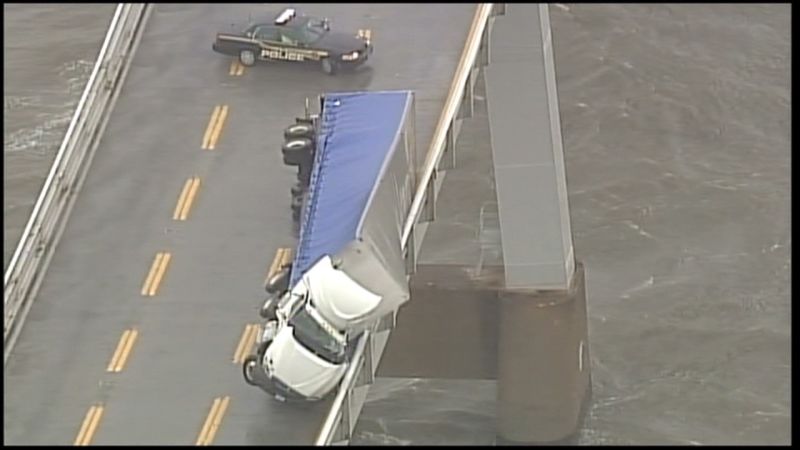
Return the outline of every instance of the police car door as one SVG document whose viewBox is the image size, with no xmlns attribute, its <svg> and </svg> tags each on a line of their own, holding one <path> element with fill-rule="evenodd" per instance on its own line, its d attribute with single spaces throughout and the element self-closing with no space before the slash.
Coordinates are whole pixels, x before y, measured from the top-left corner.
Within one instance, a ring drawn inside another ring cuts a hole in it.
<svg viewBox="0 0 800 450">
<path fill-rule="evenodd" d="M 263 25 L 254 30 L 254 37 L 258 42 L 261 48 L 261 53 L 260 57 L 263 59 L 280 59 L 281 47 L 280 41 L 281 37 L 278 31 L 275 27 L 267 25 Z"/>
<path fill-rule="evenodd" d="M 295 50 L 298 46 L 298 37 L 296 31 L 289 28 L 282 28 L 277 31 L 280 35 L 281 47 L 281 51 L 276 59 L 291 61 L 304 61 L 304 53 Z"/>
</svg>

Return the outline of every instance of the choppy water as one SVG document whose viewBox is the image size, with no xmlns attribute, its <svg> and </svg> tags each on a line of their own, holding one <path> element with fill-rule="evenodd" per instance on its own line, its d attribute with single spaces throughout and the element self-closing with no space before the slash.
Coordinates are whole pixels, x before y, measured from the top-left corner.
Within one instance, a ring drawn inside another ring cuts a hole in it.
<svg viewBox="0 0 800 450">
<path fill-rule="evenodd" d="M 115 4 L 4 4 L 4 246 L 4 271 L 14 251 L 65 132 L 92 68 L 114 10 Z"/>
<path fill-rule="evenodd" d="M 790 114 L 790 5 L 624 5 L 555 5 L 551 11 L 576 254 L 586 263 L 594 400 L 579 440 L 580 444 L 785 444 L 790 442 Z M 4 5 L 5 23 L 4 161 L 4 262 L 8 260 L 77 101 L 114 5 Z M 494 382 L 380 379 L 372 389 L 352 444 L 486 444 L 494 441 Z"/>
</svg>

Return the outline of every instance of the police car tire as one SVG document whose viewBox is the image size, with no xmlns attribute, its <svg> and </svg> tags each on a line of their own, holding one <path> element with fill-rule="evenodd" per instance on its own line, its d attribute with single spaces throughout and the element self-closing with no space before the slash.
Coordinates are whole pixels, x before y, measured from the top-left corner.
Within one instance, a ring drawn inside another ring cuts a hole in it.
<svg viewBox="0 0 800 450">
<path fill-rule="evenodd" d="M 256 59 L 256 55 L 254 50 L 250 49 L 244 49 L 240 51 L 239 58 L 240 63 L 244 66 L 254 66 Z"/>
<path fill-rule="evenodd" d="M 311 124 L 303 123 L 297 123 L 287 127 L 284 131 L 284 135 L 285 139 L 305 138 L 312 139 L 314 134 L 314 128 Z"/>
<path fill-rule="evenodd" d="M 329 75 L 332 75 L 336 73 L 338 68 L 338 64 L 335 61 L 328 57 L 329 58 L 322 58 L 321 65 L 323 72 Z"/>
<path fill-rule="evenodd" d="M 298 138 L 296 139 L 287 140 L 282 147 L 283 160 L 285 165 L 299 165 L 310 159 L 313 148 L 313 144 L 311 140 L 306 138 Z"/>
<path fill-rule="evenodd" d="M 250 370 L 251 364 L 255 363 L 257 364 L 258 359 L 256 355 L 248 355 L 245 359 L 242 365 L 243 372 L 243 376 L 246 382 L 251 385 L 255 386 L 257 385 L 253 379 Z"/>
</svg>

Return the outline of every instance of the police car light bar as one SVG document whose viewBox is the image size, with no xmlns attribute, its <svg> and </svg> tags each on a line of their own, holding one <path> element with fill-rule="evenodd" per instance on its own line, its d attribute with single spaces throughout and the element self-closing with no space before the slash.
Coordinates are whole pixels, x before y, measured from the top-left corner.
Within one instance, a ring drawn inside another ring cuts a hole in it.
<svg viewBox="0 0 800 450">
<path fill-rule="evenodd" d="M 293 18 L 294 18 L 296 14 L 296 10 L 293 8 L 287 8 L 275 19 L 275 23 L 279 25 L 283 25 Z"/>
</svg>

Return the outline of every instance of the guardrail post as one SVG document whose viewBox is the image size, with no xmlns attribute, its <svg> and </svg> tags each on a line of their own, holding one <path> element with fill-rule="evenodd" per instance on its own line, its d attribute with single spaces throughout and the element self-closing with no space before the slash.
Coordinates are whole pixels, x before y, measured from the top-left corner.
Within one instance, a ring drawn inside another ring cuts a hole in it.
<svg viewBox="0 0 800 450">
<path fill-rule="evenodd" d="M 373 336 L 371 333 L 367 338 L 366 348 L 361 362 L 362 366 L 355 384 L 354 383 L 354 388 L 372 384 L 374 380 L 373 363 Z"/>
<path fill-rule="evenodd" d="M 491 33 L 490 29 L 493 22 L 491 19 L 486 24 L 483 31 L 480 45 L 477 57 L 475 67 L 480 68 L 484 67 L 488 65 L 490 60 L 490 39 Z"/>
<path fill-rule="evenodd" d="M 352 398 L 351 391 L 347 393 L 345 401 L 342 409 L 341 410 L 341 415 L 339 423 L 339 433 L 340 441 L 349 441 L 350 436 L 351 404 L 351 400 Z"/>
<path fill-rule="evenodd" d="M 429 222 L 435 220 L 435 204 L 436 200 L 435 195 L 435 180 L 436 180 L 438 171 L 435 169 L 431 177 L 428 181 L 426 187 L 425 203 L 422 209 L 419 222 Z"/>
<path fill-rule="evenodd" d="M 456 120 L 454 119 L 446 132 L 444 150 L 441 158 L 439 162 L 438 168 L 442 170 L 446 170 L 455 168 L 456 162 L 456 134 L 455 132 Z"/>
<path fill-rule="evenodd" d="M 463 94 L 457 116 L 458 119 L 464 119 L 472 117 L 474 106 L 474 76 L 475 70 L 471 67 L 469 71 L 465 85 Z"/>
<path fill-rule="evenodd" d="M 413 226 L 406 245 L 405 259 L 405 263 L 406 275 L 410 275 L 416 272 L 416 261 L 417 257 L 416 253 L 415 230 L 416 226 Z"/>
</svg>

